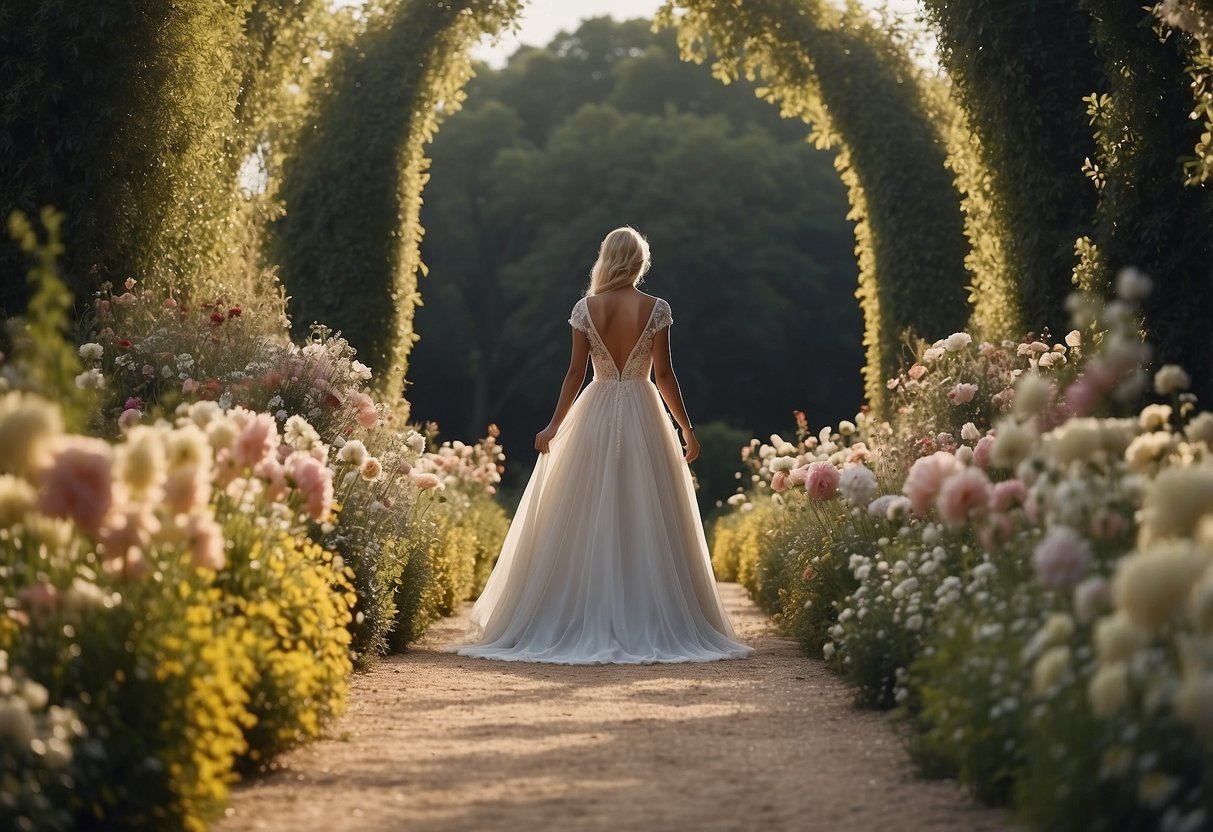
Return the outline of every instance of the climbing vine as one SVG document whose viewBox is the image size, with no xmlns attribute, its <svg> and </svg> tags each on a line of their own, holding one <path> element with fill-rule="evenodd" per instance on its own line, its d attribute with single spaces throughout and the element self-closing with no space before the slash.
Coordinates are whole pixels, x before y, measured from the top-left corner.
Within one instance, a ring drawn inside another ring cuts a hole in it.
<svg viewBox="0 0 1213 832">
<path fill-rule="evenodd" d="M 676 25 L 684 57 L 700 62 L 714 55 L 713 71 L 725 82 L 744 76 L 761 79 L 760 94 L 781 106 L 783 114 L 812 124 L 811 138 L 820 148 L 838 147 L 837 167 L 849 191 L 860 276 L 857 294 L 865 316 L 865 387 L 869 401 L 878 408 L 884 399 L 884 381 L 899 364 L 904 331 L 910 329 L 930 338 L 944 337 L 967 321 L 964 226 L 953 176 L 947 169 L 947 144 L 940 130 L 939 98 L 929 93 L 927 80 L 909 57 L 903 45 L 858 8 L 838 11 L 829 4 L 794 0 L 761 0 L 744 4 L 722 4 L 704 0 L 670 0 L 658 14 L 657 25 Z"/>
<path fill-rule="evenodd" d="M 343 332 L 377 373 L 382 394 L 391 399 L 401 396 L 411 345 L 418 339 L 412 328 L 413 309 L 420 303 L 416 276 L 424 271 L 419 248 L 423 232 L 419 219 L 422 190 L 428 177 L 425 149 L 443 117 L 458 109 L 471 68 L 466 50 L 486 32 L 496 32 L 518 12 L 522 0 L 400 0 L 369 25 L 365 33 L 335 55 L 326 82 L 284 168 L 281 195 L 286 213 L 274 226 L 272 253 L 293 296 L 292 317 L 301 330 L 319 320 Z"/>
</svg>

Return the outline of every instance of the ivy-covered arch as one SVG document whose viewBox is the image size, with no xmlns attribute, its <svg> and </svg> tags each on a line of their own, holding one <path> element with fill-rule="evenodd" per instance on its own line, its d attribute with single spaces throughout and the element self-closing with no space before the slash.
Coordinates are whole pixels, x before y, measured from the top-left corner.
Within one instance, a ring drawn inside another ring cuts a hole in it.
<svg viewBox="0 0 1213 832">
<path fill-rule="evenodd" d="M 933 110 L 946 97 L 934 96 L 903 48 L 858 11 L 842 14 L 815 0 L 760 0 L 750 3 L 670 2 L 657 19 L 661 24 L 678 26 L 687 59 L 702 60 L 707 42 L 718 56 L 716 74 L 726 81 L 744 73 L 762 75 L 770 98 L 781 103 L 784 114 L 811 121 L 818 146 L 839 148 L 839 171 L 849 189 L 856 232 L 867 351 L 866 392 L 873 405 L 881 405 L 884 379 L 901 358 L 901 337 L 907 328 L 937 338 L 965 325 L 967 318 L 964 226 L 952 173 L 946 168 L 947 148 Z M 333 84 L 286 167 L 282 192 L 287 214 L 277 225 L 275 253 L 293 297 L 296 322 L 322 320 L 348 334 L 379 371 L 385 395 L 400 393 L 413 341 L 412 312 L 420 302 L 415 275 L 421 269 L 419 212 L 427 165 L 423 150 L 442 116 L 456 106 L 469 70 L 467 50 L 485 32 L 497 32 L 520 8 L 518 0 L 452 0 L 441 2 L 404 1 L 334 61 Z M 385 137 L 369 146 L 365 136 Z M 389 181 L 383 170 L 398 171 Z"/>
<path fill-rule="evenodd" d="M 428 178 L 425 150 L 443 116 L 457 110 L 470 70 L 469 49 L 486 33 L 495 33 L 518 13 L 521 0 L 402 0 L 390 6 L 356 41 L 338 53 L 314 118 L 306 123 L 285 166 L 280 194 L 285 210 L 272 235 L 271 259 L 278 263 L 293 299 L 292 314 L 297 326 L 319 320 L 345 334 L 376 370 L 381 392 L 391 400 L 401 396 L 411 345 L 418 339 L 412 328 L 413 311 L 420 302 L 416 275 L 425 269 L 420 257 L 422 191 Z"/>
</svg>

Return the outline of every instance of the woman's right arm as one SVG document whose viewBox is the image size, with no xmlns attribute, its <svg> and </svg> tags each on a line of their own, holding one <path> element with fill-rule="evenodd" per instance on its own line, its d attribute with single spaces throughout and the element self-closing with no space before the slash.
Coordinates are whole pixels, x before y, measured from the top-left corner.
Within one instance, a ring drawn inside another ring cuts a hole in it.
<svg viewBox="0 0 1213 832">
<path fill-rule="evenodd" d="M 583 331 L 574 328 L 570 363 L 562 384 L 560 393 L 555 411 L 549 424 L 535 437 L 535 449 L 541 453 L 549 453 L 550 441 L 555 435 L 577 396 L 585 377 L 589 353 L 589 339 Z"/>
<path fill-rule="evenodd" d="M 669 334 L 671 328 L 667 326 L 658 331 L 655 337 L 652 352 L 654 364 L 654 379 L 661 396 L 681 430 L 687 464 L 692 462 L 699 456 L 700 446 L 685 407 L 679 384 L 673 369 Z"/>
</svg>

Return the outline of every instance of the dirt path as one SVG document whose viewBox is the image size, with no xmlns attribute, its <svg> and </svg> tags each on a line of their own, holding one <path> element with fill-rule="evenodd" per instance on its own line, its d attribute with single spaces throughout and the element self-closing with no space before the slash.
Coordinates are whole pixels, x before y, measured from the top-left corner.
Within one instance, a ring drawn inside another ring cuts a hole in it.
<svg viewBox="0 0 1213 832">
<path fill-rule="evenodd" d="M 407 655 L 388 659 L 354 678 L 350 712 L 332 728 L 331 737 L 285 756 L 279 772 L 239 789 L 220 831 L 258 830 L 387 832 L 391 830 L 701 830 L 953 830 L 967 832 L 1008 829 L 1004 815 L 975 807 L 956 785 L 917 780 L 895 732 L 883 715 L 853 709 L 847 689 L 819 662 L 804 657 L 794 643 L 782 638 L 736 584 L 720 588 L 741 638 L 759 649 L 747 660 L 681 665 L 578 667 L 490 662 L 438 651 L 463 633 L 463 619 L 440 622 L 425 642 Z"/>
</svg>

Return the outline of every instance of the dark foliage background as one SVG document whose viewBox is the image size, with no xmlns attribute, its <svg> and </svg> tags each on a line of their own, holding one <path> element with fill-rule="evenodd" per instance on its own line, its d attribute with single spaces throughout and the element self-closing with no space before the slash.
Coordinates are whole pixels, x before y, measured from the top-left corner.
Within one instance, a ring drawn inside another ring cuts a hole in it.
<svg viewBox="0 0 1213 832">
<path fill-rule="evenodd" d="M 672 32 L 652 33 L 649 22 L 595 19 L 541 49 L 524 48 L 499 72 L 480 66 L 462 111 L 445 123 L 432 148 L 432 177 L 425 194 L 423 255 L 432 276 L 423 279 L 415 329 L 422 336 L 412 355 L 409 394 L 416 417 L 435 420 L 453 436 L 474 436 L 491 420 L 501 425 L 515 484 L 532 461 L 529 440 L 549 419 L 569 350 L 567 313 L 584 290 L 599 240 L 613 227 L 630 223 L 649 236 L 655 263 L 644 288 L 671 301 L 676 322 L 672 332 L 676 366 L 692 417 L 699 425 L 715 421 L 699 471 L 707 504 L 732 491 L 738 437 L 783 429 L 795 408 L 804 409 L 815 426 L 851 416 L 862 400 L 862 321 L 855 297 L 856 269 L 846 195 L 832 166 L 832 154 L 815 150 L 803 140 L 808 129 L 756 97 L 750 84 L 721 85 L 704 66 L 681 62 Z"/>
</svg>

